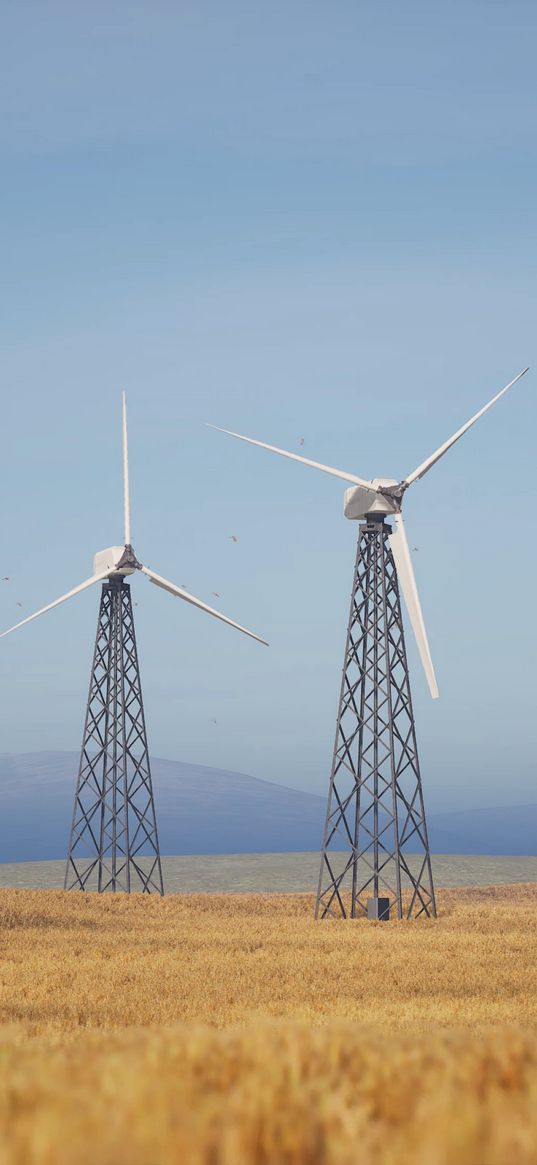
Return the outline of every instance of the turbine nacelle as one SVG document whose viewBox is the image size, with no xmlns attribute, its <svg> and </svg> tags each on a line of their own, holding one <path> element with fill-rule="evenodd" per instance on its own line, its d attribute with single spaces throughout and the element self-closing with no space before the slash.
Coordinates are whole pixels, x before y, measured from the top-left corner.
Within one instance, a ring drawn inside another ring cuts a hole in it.
<svg viewBox="0 0 537 1165">
<path fill-rule="evenodd" d="M 100 575 L 104 572 L 109 572 L 111 576 L 113 574 L 129 575 L 134 573 L 137 568 L 133 553 L 131 547 L 118 546 L 115 546 L 99 551 L 95 554 L 93 562 L 93 571 L 94 575 Z"/>
<path fill-rule="evenodd" d="M 351 520 L 359 520 L 365 518 L 369 514 L 379 514 L 392 515 L 400 512 L 400 501 L 395 497 L 383 492 L 384 489 L 390 489 L 399 485 L 395 479 L 373 479 L 370 484 L 371 488 L 364 486 L 351 487 L 344 492 L 344 516 Z"/>
</svg>

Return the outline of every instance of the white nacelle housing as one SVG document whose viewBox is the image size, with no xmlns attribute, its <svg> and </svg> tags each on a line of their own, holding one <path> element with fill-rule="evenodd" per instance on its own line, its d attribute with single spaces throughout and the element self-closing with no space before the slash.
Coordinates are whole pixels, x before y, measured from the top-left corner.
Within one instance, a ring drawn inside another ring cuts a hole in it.
<svg viewBox="0 0 537 1165">
<path fill-rule="evenodd" d="M 134 573 L 134 568 L 130 567 L 124 567 L 119 570 L 116 569 L 116 565 L 124 554 L 124 546 L 115 546 L 97 552 L 94 557 L 94 574 L 99 574 L 108 569 L 111 574 L 115 573 L 124 575 L 128 575 Z"/>
<path fill-rule="evenodd" d="M 393 514 L 399 512 L 400 508 L 399 504 L 396 500 L 376 492 L 376 487 L 380 485 L 386 486 L 397 485 L 397 481 L 390 479 L 374 479 L 371 483 L 371 491 L 362 486 L 352 487 L 346 490 L 344 496 L 344 514 L 347 519 L 358 520 L 365 518 L 369 513 L 386 514 Z"/>
</svg>

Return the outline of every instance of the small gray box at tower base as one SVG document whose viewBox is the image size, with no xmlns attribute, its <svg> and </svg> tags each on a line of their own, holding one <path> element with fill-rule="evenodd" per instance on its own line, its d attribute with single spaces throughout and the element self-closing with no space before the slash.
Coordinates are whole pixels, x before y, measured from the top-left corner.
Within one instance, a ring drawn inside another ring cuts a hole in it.
<svg viewBox="0 0 537 1165">
<path fill-rule="evenodd" d="M 370 898 L 368 901 L 368 912 L 367 917 L 371 920 L 381 920 L 385 921 L 389 920 L 390 914 L 390 900 L 386 897 L 379 898 Z"/>
</svg>

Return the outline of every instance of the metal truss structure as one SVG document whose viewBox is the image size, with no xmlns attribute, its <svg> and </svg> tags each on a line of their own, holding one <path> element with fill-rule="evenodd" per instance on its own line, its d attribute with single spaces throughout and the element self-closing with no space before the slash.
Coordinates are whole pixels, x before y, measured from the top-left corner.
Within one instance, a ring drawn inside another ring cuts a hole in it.
<svg viewBox="0 0 537 1165">
<path fill-rule="evenodd" d="M 324 836 L 315 918 L 368 915 L 368 905 L 387 899 L 399 917 L 437 916 L 402 619 L 397 571 L 389 542 L 391 531 L 382 514 L 371 513 L 360 527 Z M 387 917 L 386 913 L 375 914 L 370 908 L 370 916 Z"/>
<path fill-rule="evenodd" d="M 66 870 L 64 889 L 163 893 L 163 882 L 142 696 L 130 587 L 120 574 L 113 574 L 103 583 Z"/>
</svg>

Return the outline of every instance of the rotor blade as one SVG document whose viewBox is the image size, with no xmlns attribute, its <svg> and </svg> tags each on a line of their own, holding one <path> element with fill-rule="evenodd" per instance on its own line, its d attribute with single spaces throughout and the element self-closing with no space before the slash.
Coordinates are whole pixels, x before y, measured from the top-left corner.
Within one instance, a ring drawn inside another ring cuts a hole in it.
<svg viewBox="0 0 537 1165">
<path fill-rule="evenodd" d="M 122 393 L 122 435 L 123 457 L 124 510 L 124 525 L 125 545 L 131 545 L 130 508 L 129 479 L 128 456 L 128 439 L 127 428 L 126 395 L 124 390 Z"/>
<path fill-rule="evenodd" d="M 408 486 L 425 475 L 429 470 L 481 417 L 530 369 L 526 368 L 514 378 L 514 379 L 495 395 L 492 399 L 442 445 L 433 454 L 408 476 L 404 480 Z"/>
<path fill-rule="evenodd" d="M 395 515 L 395 532 L 388 537 L 395 562 L 400 587 L 403 593 L 432 698 L 438 698 L 439 694 L 418 593 L 414 573 L 413 566 L 402 516 L 400 513 Z"/>
<path fill-rule="evenodd" d="M 56 600 L 29 616 L 4 632 L 0 634 L 0 639 L 22 626 L 78 594 L 95 583 L 105 579 L 112 572 L 108 569 L 96 575 L 95 575 Z"/>
<path fill-rule="evenodd" d="M 150 578 L 151 582 L 172 594 L 199 608 L 263 644 L 269 646 L 266 641 L 244 627 L 209 606 L 199 599 L 182 588 L 177 586 L 143 565 L 140 569 Z"/>
<path fill-rule="evenodd" d="M 374 488 L 371 483 L 357 476 L 325 465 L 259 441 L 225 429 L 210 424 L 208 427 L 242 440 L 246 442 L 276 453 L 280 455 L 344 480 L 353 484 L 363 486 L 371 490 L 371 492 L 378 492 Z"/>
</svg>

